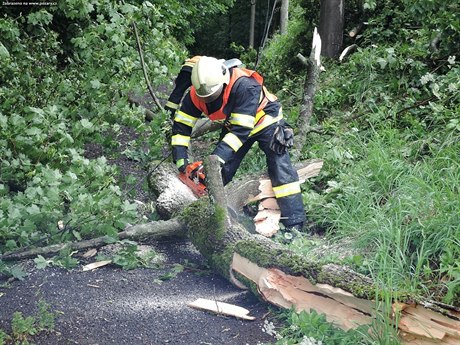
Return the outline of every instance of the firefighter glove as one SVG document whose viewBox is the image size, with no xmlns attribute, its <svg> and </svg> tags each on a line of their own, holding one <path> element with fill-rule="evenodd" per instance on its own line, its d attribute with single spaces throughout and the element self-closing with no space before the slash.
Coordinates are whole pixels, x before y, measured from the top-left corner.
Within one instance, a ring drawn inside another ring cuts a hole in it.
<svg viewBox="0 0 460 345">
<path fill-rule="evenodd" d="M 270 147 L 272 151 L 278 154 L 283 154 L 287 152 L 289 148 L 293 147 L 294 136 L 293 129 L 289 125 L 285 124 L 277 124 L 270 142 Z"/>
</svg>

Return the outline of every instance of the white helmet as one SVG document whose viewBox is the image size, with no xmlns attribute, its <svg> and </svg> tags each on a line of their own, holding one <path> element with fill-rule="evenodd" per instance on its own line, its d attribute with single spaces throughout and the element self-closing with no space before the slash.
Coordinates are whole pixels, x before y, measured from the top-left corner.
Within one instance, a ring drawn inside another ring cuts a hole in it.
<svg viewBox="0 0 460 345">
<path fill-rule="evenodd" d="M 198 98 L 207 103 L 211 102 L 218 98 L 222 91 L 224 84 L 228 84 L 230 79 L 230 73 L 223 60 L 219 60 L 212 57 L 202 56 L 193 68 L 191 77 L 192 83 L 195 88 Z"/>
</svg>

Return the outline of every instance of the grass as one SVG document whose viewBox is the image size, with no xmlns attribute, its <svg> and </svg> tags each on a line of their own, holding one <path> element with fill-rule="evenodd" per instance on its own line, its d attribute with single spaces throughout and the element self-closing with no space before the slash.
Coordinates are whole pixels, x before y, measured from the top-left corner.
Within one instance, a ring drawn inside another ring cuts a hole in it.
<svg viewBox="0 0 460 345">
<path fill-rule="evenodd" d="M 355 135 L 344 141 L 343 145 L 353 152 L 353 164 L 340 164 L 342 168 L 332 182 L 328 180 L 327 188 L 315 191 L 311 188 L 303 194 L 311 220 L 327 228 L 326 239 L 330 246 L 335 243 L 347 243 L 349 257 L 327 255 L 318 259 L 351 265 L 355 270 L 370 275 L 381 289 L 378 293 L 381 297 L 376 306 L 379 312 L 366 337 L 353 343 L 373 343 L 383 345 L 398 345 L 399 341 L 395 329 L 399 315 L 392 315 L 392 303 L 407 296 L 418 296 L 458 305 L 460 286 L 460 210 L 459 185 L 460 177 L 459 144 L 440 145 L 421 154 L 419 150 L 411 151 L 413 142 L 407 139 L 410 135 L 406 132 L 391 128 L 372 131 L 372 135 L 364 136 Z M 324 243 L 309 240 L 296 242 L 291 249 L 303 255 L 322 252 L 321 247 Z M 302 335 L 318 340 L 314 332 L 307 332 Z M 302 338 L 297 336 L 292 344 L 301 343 Z M 288 325 L 296 325 L 288 318 Z M 285 339 L 280 344 L 291 344 Z"/>
<path fill-rule="evenodd" d="M 311 207 L 315 221 L 329 225 L 329 235 L 331 239 L 348 238 L 355 239 L 355 247 L 367 253 L 370 258 L 370 268 L 384 272 L 391 281 L 392 288 L 397 288 L 401 291 L 425 294 L 433 290 L 442 290 L 444 286 L 433 286 L 432 279 L 441 273 L 441 258 L 446 258 L 444 264 L 455 265 L 454 257 L 458 258 L 459 252 L 455 247 L 456 240 L 460 235 L 459 223 L 460 203 L 458 196 L 459 162 L 452 159 L 453 148 L 442 150 L 423 157 L 423 159 L 411 162 L 404 156 L 407 144 L 395 130 L 389 129 L 383 132 L 377 133 L 368 141 L 354 144 L 355 149 L 361 145 L 360 159 L 341 172 L 335 190 L 330 190 L 319 198 L 309 199 L 317 203 Z M 336 193 L 329 202 L 327 193 Z M 454 252 L 450 261 L 447 256 L 451 256 L 449 250 Z M 372 252 L 368 252 L 367 248 L 375 248 Z M 456 272 L 450 278 L 456 278 Z"/>
</svg>

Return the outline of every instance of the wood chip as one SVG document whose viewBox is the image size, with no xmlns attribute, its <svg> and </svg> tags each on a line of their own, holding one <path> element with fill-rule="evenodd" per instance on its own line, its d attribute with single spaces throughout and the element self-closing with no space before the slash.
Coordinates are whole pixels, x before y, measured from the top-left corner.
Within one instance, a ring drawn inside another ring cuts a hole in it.
<svg viewBox="0 0 460 345">
<path fill-rule="evenodd" d="M 188 306 L 196 309 L 203 310 L 211 311 L 215 313 L 230 316 L 234 316 L 234 317 L 246 320 L 255 320 L 256 318 L 252 316 L 248 315 L 250 311 L 242 307 L 222 302 L 206 299 L 200 298 L 190 303 L 189 302 Z"/>
<path fill-rule="evenodd" d="M 96 269 L 107 265 L 113 262 L 111 261 L 113 260 L 103 260 L 105 261 L 100 261 L 96 262 L 83 266 L 83 271 L 87 271 Z"/>
<path fill-rule="evenodd" d="M 100 288 L 100 286 L 91 284 L 87 284 L 88 287 Z"/>
<path fill-rule="evenodd" d="M 97 249 L 93 248 L 94 249 L 91 249 L 86 252 L 81 256 L 84 258 L 90 258 L 96 255 L 97 253 Z"/>
</svg>

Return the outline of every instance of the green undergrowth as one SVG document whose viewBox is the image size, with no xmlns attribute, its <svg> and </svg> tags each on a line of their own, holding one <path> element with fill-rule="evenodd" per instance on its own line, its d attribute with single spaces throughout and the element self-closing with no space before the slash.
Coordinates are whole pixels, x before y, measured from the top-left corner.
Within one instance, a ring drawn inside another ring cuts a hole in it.
<svg viewBox="0 0 460 345">
<path fill-rule="evenodd" d="M 0 329 L 0 345 L 8 345 L 12 344 L 19 345 L 25 345 L 32 344 L 33 337 L 44 332 L 53 332 L 55 325 L 55 320 L 58 314 L 50 309 L 51 306 L 44 300 L 40 299 L 37 305 L 37 310 L 36 314 L 28 316 L 24 316 L 22 312 L 17 311 L 13 313 L 11 324 L 11 332 Z"/>
<path fill-rule="evenodd" d="M 263 327 L 265 332 L 273 336 L 278 340 L 272 345 L 346 345 L 350 344 L 363 345 L 370 345 L 379 343 L 369 335 L 369 330 L 372 329 L 372 325 L 364 326 L 347 331 L 342 330 L 326 320 L 325 316 L 314 311 L 308 313 L 304 311 L 300 312 L 296 312 L 293 310 L 285 310 L 287 311 L 278 312 L 273 321 L 266 320 Z M 277 327 L 278 324 L 288 324 L 288 327 Z"/>
<path fill-rule="evenodd" d="M 325 161 L 320 176 L 308 180 L 301 188 L 308 218 L 307 230 L 322 237 L 304 236 L 294 241 L 289 247 L 298 254 L 325 262 L 333 262 L 348 265 L 357 271 L 371 277 L 386 292 L 379 292 L 381 310 L 390 310 L 392 301 L 409 296 L 435 300 L 458 306 L 460 302 L 460 200 L 459 196 L 460 166 L 460 75 L 459 54 L 460 23 L 457 16 L 459 5 L 440 1 L 364 1 L 368 23 L 356 41 L 345 41 L 346 45 L 356 42 L 358 49 L 341 63 L 323 58 L 325 70 L 320 75 L 315 96 L 314 112 L 311 123 L 318 131 L 308 133 L 301 159 L 321 158 Z M 295 45 L 288 36 L 276 36 L 269 45 L 261 70 L 269 69 L 281 91 L 284 112 L 290 123 L 296 123 L 304 80 L 299 74 L 294 56 L 284 56 L 283 46 Z M 387 330 L 376 340 L 378 344 L 397 344 L 398 340 L 391 335 L 394 328 L 390 312 L 382 312 L 378 320 Z M 437 47 L 431 46 L 436 35 L 442 38 Z M 302 338 L 296 335 L 294 343 L 302 343 Z M 284 57 L 282 64 L 276 64 L 280 57 Z M 300 24 L 294 23 L 293 30 Z"/>
<path fill-rule="evenodd" d="M 176 72 L 185 53 L 170 32 L 173 23 L 164 22 L 164 17 L 152 3 L 97 1 L 86 2 L 67 0 L 52 6 L 28 7 L 20 12 L 16 6 L 4 6 L 0 19 L 0 145 L 0 253 L 32 245 L 61 242 L 103 235 L 115 236 L 119 230 L 139 221 L 137 206 L 127 188 L 140 181 L 124 180 L 108 159 L 115 159 L 119 148 L 117 137 L 125 126 L 136 129 L 143 141 L 130 143 L 126 157 L 138 160 L 141 154 L 133 155 L 133 151 L 142 152 L 144 162 L 160 156 L 162 136 L 159 124 L 167 117 L 160 112 L 153 123 L 145 123 L 142 109 L 129 105 L 127 93 L 145 94 L 144 82 L 132 24 L 136 22 L 148 71 L 153 85 L 169 84 L 170 74 Z M 84 152 L 88 144 L 99 146 L 103 156 L 97 159 L 87 159 Z"/>
<path fill-rule="evenodd" d="M 406 20 L 414 23 L 419 19 L 414 13 L 419 13 L 431 23 L 439 23 L 437 16 L 450 16 L 448 8 L 442 4 L 434 16 L 423 11 L 429 2 L 421 2 L 419 9 L 408 2 L 394 7 L 390 0 L 374 8 L 372 25 L 364 31 L 357 51 L 340 64 L 324 59 L 325 72 L 321 74 L 315 98 L 315 110 L 311 125 L 319 127 L 322 133 L 309 133 L 301 158 L 321 158 L 325 162 L 320 175 L 303 184 L 303 197 L 309 219 L 308 230 L 322 234 L 327 242 L 347 241 L 349 253 L 341 256 L 323 255 L 322 260 L 347 264 L 361 272 L 372 276 L 389 291 L 393 289 L 404 295 L 422 296 L 458 305 L 460 292 L 460 221 L 460 204 L 458 184 L 460 177 L 460 128 L 458 115 L 460 111 L 460 69 L 457 45 L 448 37 L 435 53 L 430 51 L 431 32 L 421 27 L 417 29 L 388 29 L 386 40 L 379 41 L 378 35 L 382 29 L 379 21 L 390 13 L 394 15 L 393 24 L 399 25 Z M 288 91 L 302 80 L 294 77 L 285 81 L 283 94 L 286 114 L 291 123 L 296 120 L 298 95 Z M 317 245 L 306 239 L 293 246 L 294 250 L 304 255 L 310 251 L 315 251 Z M 445 31 L 458 38 L 460 28 L 456 23 Z"/>
</svg>

